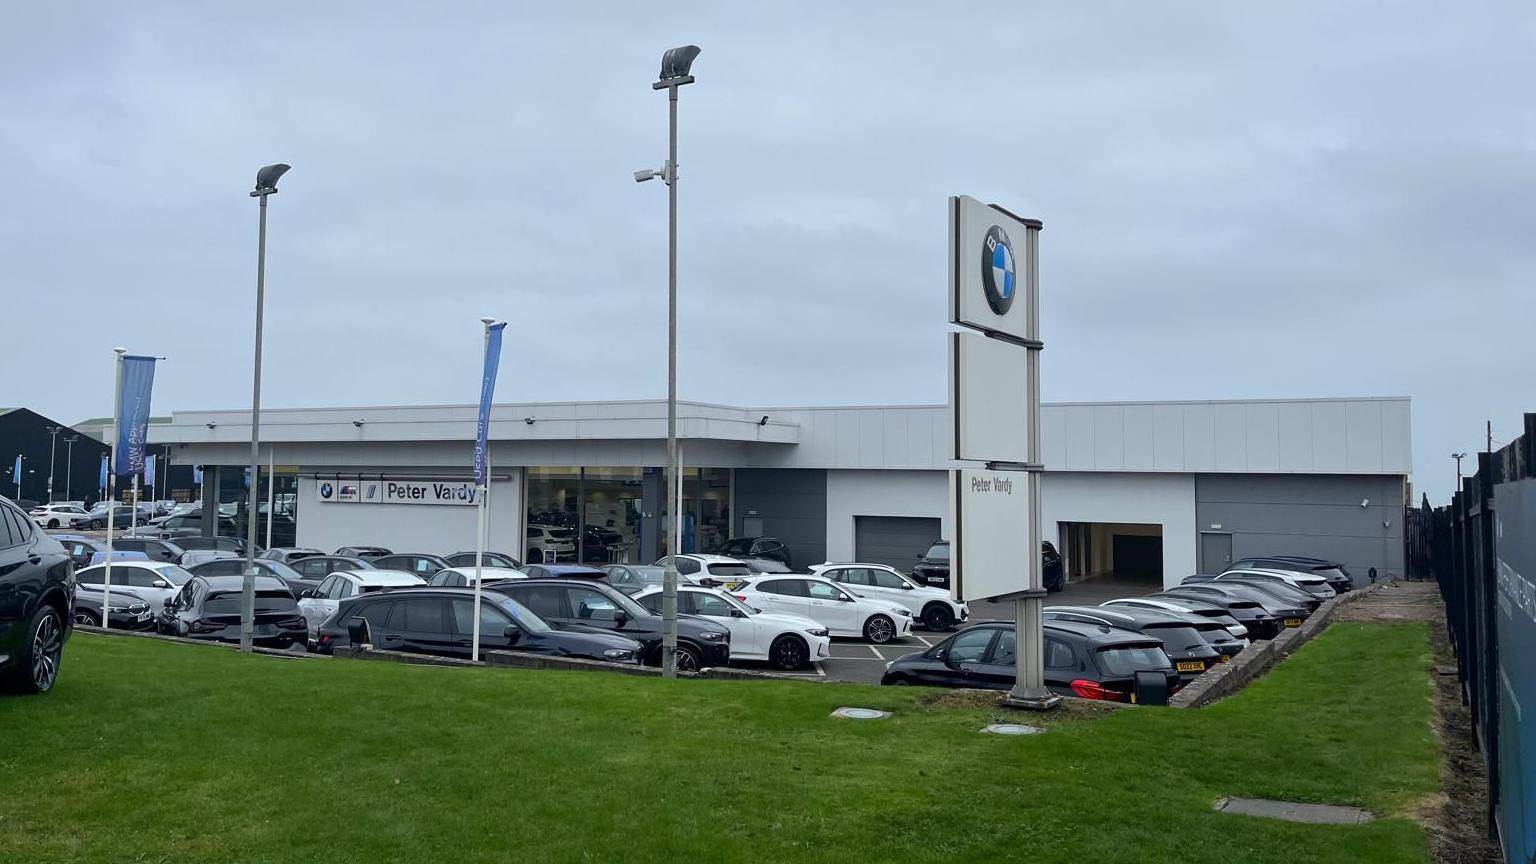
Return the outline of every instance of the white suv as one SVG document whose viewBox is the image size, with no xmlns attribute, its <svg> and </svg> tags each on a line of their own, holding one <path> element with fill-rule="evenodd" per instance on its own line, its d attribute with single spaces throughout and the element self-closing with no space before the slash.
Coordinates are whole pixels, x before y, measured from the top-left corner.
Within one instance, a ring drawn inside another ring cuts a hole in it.
<svg viewBox="0 0 1536 864">
<path fill-rule="evenodd" d="M 894 602 L 904 607 L 929 630 L 944 631 L 969 619 L 967 604 L 954 602 L 947 590 L 921 585 L 887 565 L 860 563 L 833 564 L 829 562 L 811 567 L 813 573 L 843 585 L 859 595 Z"/>
<path fill-rule="evenodd" d="M 559 561 L 573 561 L 576 557 L 575 529 L 567 527 L 531 524 L 526 527 L 526 552 L 524 558 L 529 563 L 555 563 Z"/>
<path fill-rule="evenodd" d="M 762 612 L 723 592 L 695 586 L 680 586 L 677 593 L 679 614 L 706 616 L 730 631 L 730 657 L 731 661 L 744 660 L 765 661 L 782 670 L 797 670 L 829 657 L 828 630 L 817 622 L 802 616 Z M 656 614 L 661 614 L 662 588 L 652 586 L 633 595 L 634 600 Z"/>
<path fill-rule="evenodd" d="M 714 587 L 731 583 L 758 574 L 742 560 L 719 555 L 707 554 L 683 554 L 676 556 L 676 569 L 684 580 L 708 587 Z M 665 567 L 668 559 L 664 557 L 656 562 L 654 566 Z"/>
<path fill-rule="evenodd" d="M 912 619 L 911 611 L 898 603 L 861 596 L 819 575 L 785 574 L 760 577 L 735 584 L 728 593 L 749 605 L 767 612 L 797 615 L 819 622 L 832 636 L 861 637 L 875 644 L 881 644 L 911 635 Z"/>
</svg>

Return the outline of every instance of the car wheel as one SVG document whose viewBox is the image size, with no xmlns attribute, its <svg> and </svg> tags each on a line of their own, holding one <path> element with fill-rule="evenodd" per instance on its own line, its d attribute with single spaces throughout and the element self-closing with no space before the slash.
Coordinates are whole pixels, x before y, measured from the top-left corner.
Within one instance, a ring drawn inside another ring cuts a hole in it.
<svg viewBox="0 0 1536 864">
<path fill-rule="evenodd" d="M 46 527 L 50 529 L 57 529 L 59 526 L 59 520 L 55 518 L 48 520 Z"/>
<path fill-rule="evenodd" d="M 696 672 L 702 667 L 699 655 L 694 649 L 688 646 L 679 644 L 676 649 L 676 670 L 682 672 Z"/>
<path fill-rule="evenodd" d="M 30 620 L 20 662 L 9 674 L 6 684 L 23 693 L 43 693 L 51 690 L 56 680 L 60 663 L 64 634 L 63 620 L 58 611 L 51 606 L 42 605 Z"/>
<path fill-rule="evenodd" d="M 88 610 L 78 609 L 73 613 L 73 620 L 76 625 L 99 627 L 100 621 L 97 615 Z"/>
<path fill-rule="evenodd" d="M 105 523 L 99 520 L 92 520 L 89 524 L 90 530 L 101 530 L 105 528 Z"/>
<path fill-rule="evenodd" d="M 864 627 L 865 638 L 870 642 L 876 644 L 883 644 L 895 638 L 896 630 L 893 620 L 887 616 L 878 614 L 869 618 Z"/>
<path fill-rule="evenodd" d="M 922 619 L 927 629 L 935 631 L 947 631 L 954 625 L 954 615 L 948 607 L 941 603 L 933 603 L 924 609 Z"/>
<path fill-rule="evenodd" d="M 770 648 L 769 655 L 771 664 L 776 668 L 783 670 L 797 670 L 809 666 L 809 648 L 806 642 L 798 636 L 785 634 L 776 639 Z"/>
</svg>

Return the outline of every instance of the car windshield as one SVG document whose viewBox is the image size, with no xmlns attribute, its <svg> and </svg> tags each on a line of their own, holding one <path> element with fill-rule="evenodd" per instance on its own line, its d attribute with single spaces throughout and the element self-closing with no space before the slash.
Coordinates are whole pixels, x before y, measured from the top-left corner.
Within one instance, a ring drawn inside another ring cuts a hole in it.
<svg viewBox="0 0 1536 864">
<path fill-rule="evenodd" d="M 629 571 L 646 584 L 651 585 L 660 585 L 664 583 L 665 567 L 627 565 Z"/>
<path fill-rule="evenodd" d="M 161 541 L 172 554 L 178 557 L 186 552 L 188 550 L 175 542 L 163 540 Z"/>
<path fill-rule="evenodd" d="M 621 609 L 633 619 L 650 617 L 658 613 L 652 613 L 637 602 L 629 595 L 619 591 L 610 589 L 611 590 L 603 595 L 608 601 Z"/>
<path fill-rule="evenodd" d="M 733 596 L 724 592 L 713 592 L 709 596 L 715 597 L 723 599 L 734 608 L 748 615 L 752 615 L 761 614 L 760 611 L 740 601 Z"/>
<path fill-rule="evenodd" d="M 547 633 L 553 629 L 529 609 L 514 599 L 500 595 L 496 595 L 491 601 L 495 603 L 508 613 L 522 630 L 529 633 Z M 488 600 L 493 595 L 486 595 Z"/>
<path fill-rule="evenodd" d="M 948 543 L 935 543 L 926 552 L 924 557 L 935 560 L 949 560 L 950 556 L 950 548 Z"/>
<path fill-rule="evenodd" d="M 1166 671 L 1171 669 L 1170 660 L 1164 651 L 1156 647 L 1146 646 L 1142 647 L 1111 647 L 1099 649 L 1097 653 L 1100 666 L 1107 675 L 1131 675 L 1139 671 Z"/>
<path fill-rule="evenodd" d="M 289 612 L 297 613 L 298 609 L 297 603 L 288 591 L 264 590 L 256 592 L 254 610 L 256 614 L 267 614 Z M 204 603 L 204 613 L 210 615 L 240 615 L 242 597 L 240 592 L 212 594 Z"/>
<path fill-rule="evenodd" d="M 297 570 L 286 564 L 272 559 L 258 559 L 258 567 L 266 569 L 268 573 L 288 581 L 304 579 Z"/>
</svg>

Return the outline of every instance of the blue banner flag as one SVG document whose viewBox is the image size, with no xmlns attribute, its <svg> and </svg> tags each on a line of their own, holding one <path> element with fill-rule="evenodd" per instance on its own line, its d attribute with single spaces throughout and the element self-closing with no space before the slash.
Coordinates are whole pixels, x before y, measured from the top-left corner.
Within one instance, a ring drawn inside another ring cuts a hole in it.
<svg viewBox="0 0 1536 864">
<path fill-rule="evenodd" d="M 146 459 L 143 478 L 145 484 L 152 492 L 155 485 L 156 463 L 155 457 L 151 454 Z"/>
<path fill-rule="evenodd" d="M 21 483 L 22 456 L 18 454 L 15 459 L 13 467 L 12 479 L 12 483 L 19 484 Z"/>
<path fill-rule="evenodd" d="M 118 427 L 114 469 L 117 476 L 126 477 L 143 471 L 145 467 L 147 428 L 150 417 L 150 404 L 156 358 L 148 356 L 130 355 L 122 358 L 122 380 L 121 401 L 117 407 Z"/>
<path fill-rule="evenodd" d="M 194 484 L 201 485 L 203 482 L 203 471 L 201 465 L 193 465 L 193 480 Z"/>
<path fill-rule="evenodd" d="M 502 322 L 488 327 L 477 427 L 474 463 L 475 484 L 483 487 L 488 485 L 487 447 L 489 416 L 494 393 L 502 341 L 502 334 L 506 324 Z"/>
<path fill-rule="evenodd" d="M 104 453 L 101 455 L 99 481 L 98 488 L 105 490 L 108 484 L 108 465 L 109 461 L 108 454 Z"/>
</svg>

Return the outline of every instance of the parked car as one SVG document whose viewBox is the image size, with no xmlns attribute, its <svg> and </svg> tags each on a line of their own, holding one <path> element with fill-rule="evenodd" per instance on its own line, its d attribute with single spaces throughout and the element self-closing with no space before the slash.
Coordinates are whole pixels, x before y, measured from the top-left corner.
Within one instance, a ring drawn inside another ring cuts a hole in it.
<svg viewBox="0 0 1536 864">
<path fill-rule="evenodd" d="M 664 583 L 665 568 L 653 565 L 613 564 L 600 568 L 606 575 L 606 582 L 626 594 L 635 595 L 652 586 L 660 586 Z M 686 578 L 680 576 L 679 584 L 688 584 Z"/>
<path fill-rule="evenodd" d="M 521 569 L 523 565 L 517 558 L 500 552 L 484 551 L 481 556 L 483 566 L 495 567 L 509 569 Z M 452 567 L 471 567 L 475 565 L 476 555 L 474 551 L 454 552 L 443 559 Z"/>
<path fill-rule="evenodd" d="M 424 579 L 428 579 L 436 573 L 451 566 L 440 556 L 421 553 L 391 553 L 391 554 L 370 559 L 371 564 L 380 569 L 401 570 L 414 573 Z"/>
<path fill-rule="evenodd" d="M 256 557 L 260 559 L 272 560 L 284 564 L 290 565 L 301 558 L 324 555 L 325 553 L 318 549 L 307 547 L 274 547 L 260 551 Z"/>
<path fill-rule="evenodd" d="M 1196 615 L 1220 624 L 1235 639 L 1246 640 L 1250 637 L 1248 629 L 1220 605 L 1208 601 L 1183 598 L 1152 595 L 1111 600 L 1099 605 L 1110 608 L 1116 608 L 1121 606 Z"/>
<path fill-rule="evenodd" d="M 488 590 L 507 595 L 533 611 L 539 618 L 562 630 L 597 627 L 634 639 L 642 645 L 641 659 L 647 665 L 661 665 L 663 620 L 621 592 L 601 581 L 522 579 L 491 584 Z M 679 616 L 677 623 L 677 669 L 695 672 L 702 667 L 728 665 L 730 650 L 730 633 L 715 622 L 691 616 Z"/>
<path fill-rule="evenodd" d="M 938 540 L 931 545 L 928 550 L 920 555 L 912 571 L 912 577 L 922 585 L 948 590 L 950 585 L 950 543 L 946 540 Z M 1063 561 L 1051 541 L 1041 541 L 1042 567 L 1042 584 L 1047 591 L 1054 592 L 1061 591 L 1065 586 Z"/>
<path fill-rule="evenodd" d="M 137 537 L 126 537 L 114 539 L 114 549 L 129 552 L 143 552 L 149 560 L 179 564 L 186 551 L 182 546 L 170 541 Z"/>
<path fill-rule="evenodd" d="M 737 537 L 726 540 L 716 551 L 718 555 L 737 559 L 754 558 L 777 560 L 787 567 L 792 566 L 790 550 L 783 541 L 775 537 Z"/>
<path fill-rule="evenodd" d="M 112 629 L 127 630 L 146 630 L 155 628 L 155 614 L 149 602 L 129 590 L 112 590 L 109 625 Z M 75 625 L 102 626 L 102 605 L 105 599 L 105 592 L 86 586 L 76 586 L 72 619 Z"/>
<path fill-rule="evenodd" d="M 253 562 L 259 576 L 267 576 L 279 579 L 284 582 L 295 596 L 303 592 L 318 587 L 320 579 L 305 577 L 289 565 L 273 559 L 256 558 Z M 243 577 L 245 570 L 245 560 L 241 558 L 222 558 L 200 563 L 189 569 L 192 574 L 211 577 Z"/>
<path fill-rule="evenodd" d="M 1341 594 L 1354 588 L 1353 579 L 1342 564 L 1322 559 L 1294 556 L 1263 556 L 1243 558 L 1228 566 L 1227 570 L 1271 569 L 1302 573 L 1323 578 L 1334 591 Z"/>
<path fill-rule="evenodd" d="M 62 545 L 37 527 L 22 509 L 0 497 L 0 686 L 31 693 L 47 692 L 55 685 L 60 669 L 63 646 L 72 631 L 71 596 L 74 590 L 73 562 Z"/>
<path fill-rule="evenodd" d="M 582 535 L 582 560 L 604 562 L 610 561 L 614 550 L 623 546 L 623 536 L 611 528 L 589 524 L 585 526 Z"/>
<path fill-rule="evenodd" d="M 291 567 L 305 578 L 320 580 L 333 572 L 378 569 L 370 560 L 361 557 L 337 555 L 306 556 L 290 563 Z"/>
<path fill-rule="evenodd" d="M 695 586 L 680 586 L 677 593 L 678 613 L 710 618 L 730 632 L 730 660 L 735 661 L 765 661 L 781 670 L 798 670 L 829 657 L 829 631 L 816 621 L 800 616 L 762 612 L 721 591 Z M 634 599 L 653 613 L 661 615 L 664 589 L 651 585 L 635 594 Z"/>
<path fill-rule="evenodd" d="M 315 640 L 319 626 L 335 613 L 340 603 L 349 598 L 391 589 L 423 586 L 423 582 L 418 576 L 402 571 L 367 569 L 354 571 L 339 571 L 328 574 L 315 589 L 307 590 L 299 594 L 298 605 L 305 618 L 310 642 Z"/>
<path fill-rule="evenodd" d="M 912 612 L 900 603 L 858 596 L 848 589 L 820 576 L 791 574 L 782 576 L 762 576 L 734 583 L 728 592 L 735 598 L 763 611 L 801 616 L 817 622 L 827 629 L 832 636 L 862 638 L 872 643 L 881 644 L 911 635 Z"/>
<path fill-rule="evenodd" d="M 791 566 L 775 559 L 759 558 L 740 558 L 741 563 L 755 574 L 767 574 L 796 572 Z"/>
<path fill-rule="evenodd" d="M 212 576 L 199 574 L 190 579 L 173 598 L 165 602 L 156 619 L 157 632 L 180 637 L 225 642 L 239 642 L 241 634 L 243 576 Z M 260 575 L 255 577 L 252 640 L 254 644 L 270 647 L 284 648 L 307 642 L 307 630 L 296 600 L 286 583 L 275 577 Z"/>
<path fill-rule="evenodd" d="M 407 588 L 360 596 L 343 601 L 336 613 L 319 626 L 315 650 L 325 655 L 350 645 L 347 625 L 355 618 L 366 620 L 372 644 L 377 648 L 469 659 L 474 631 L 474 596 L 460 588 Z M 506 594 L 487 592 L 482 595 L 480 613 L 480 650 L 512 650 L 629 664 L 639 663 L 644 646 L 628 636 L 594 627 L 554 626 Z"/>
<path fill-rule="evenodd" d="M 1273 593 L 1254 586 L 1232 581 L 1222 582 L 1187 583 L 1161 592 L 1167 595 L 1209 600 L 1219 603 L 1229 603 L 1228 607 L 1235 615 L 1244 612 L 1245 608 L 1238 605 L 1252 603 L 1277 622 L 1266 634 L 1271 638 L 1284 628 L 1297 627 L 1310 615 L 1310 610 L 1299 601 L 1283 598 Z"/>
<path fill-rule="evenodd" d="M 379 546 L 344 546 L 336 550 L 335 555 L 362 558 L 373 558 L 392 554 L 390 549 Z"/>
<path fill-rule="evenodd" d="M 191 530 L 200 534 L 203 529 L 201 508 L 171 515 L 151 520 L 151 524 L 161 529 L 162 533 L 174 531 Z M 215 530 L 219 536 L 233 536 L 239 533 L 240 527 L 231 516 L 220 513 L 215 520 Z"/>
<path fill-rule="evenodd" d="M 1309 614 L 1319 608 L 1324 599 L 1315 594 L 1281 579 L 1272 576 L 1258 575 L 1249 572 L 1228 574 L 1224 577 L 1199 574 L 1184 579 L 1183 585 L 1206 583 L 1217 584 L 1240 584 L 1260 589 L 1278 598 L 1300 605 L 1306 609 Z"/>
<path fill-rule="evenodd" d="M 969 619 L 967 604 L 955 602 L 946 590 L 923 586 L 887 565 L 858 563 L 842 564 L 827 564 L 812 566 L 810 572 L 846 586 L 857 595 L 894 602 L 906 608 L 914 618 L 930 630 L 945 631 Z"/>
<path fill-rule="evenodd" d="M 114 562 L 135 561 L 146 561 L 150 560 L 148 555 L 142 552 L 128 551 L 114 551 L 111 556 Z M 104 541 L 92 555 L 89 564 L 105 564 L 108 557 L 107 545 Z"/>
<path fill-rule="evenodd" d="M 1215 580 L 1235 578 L 1247 580 L 1260 580 L 1268 582 L 1280 582 L 1302 590 L 1322 600 L 1333 598 L 1337 594 L 1323 578 L 1293 571 L 1262 569 L 1230 569 L 1216 575 Z"/>
<path fill-rule="evenodd" d="M 75 568 L 82 568 L 90 565 L 95 554 L 99 551 L 104 551 L 106 547 L 105 541 L 76 535 L 62 534 L 55 534 L 52 539 L 59 542 L 71 559 Z"/>
<path fill-rule="evenodd" d="M 176 595 L 184 584 L 192 577 L 191 573 L 176 564 L 141 559 L 137 560 L 120 560 L 115 556 L 110 570 L 111 590 L 123 589 L 142 598 L 151 605 L 151 609 L 158 609 L 163 601 Z M 76 581 L 79 585 L 100 590 L 107 588 L 108 564 L 97 564 L 76 572 Z"/>
<path fill-rule="evenodd" d="M 72 518 L 87 516 L 86 511 L 78 505 L 59 503 L 41 505 L 30 510 L 29 515 L 32 520 L 37 526 L 52 529 L 70 526 Z"/>
<path fill-rule="evenodd" d="M 1147 702 L 1147 694 L 1137 692 L 1138 674 L 1160 676 L 1160 695 L 1166 695 L 1178 688 L 1179 676 L 1159 641 L 1140 633 L 1107 626 L 1067 621 L 1047 621 L 1043 629 L 1045 686 L 1058 695 L 1105 701 Z M 887 663 L 881 683 L 887 685 L 915 684 L 1004 690 L 1012 688 L 1016 679 L 1016 632 L 1013 623 L 987 622 L 964 629 L 925 651 L 910 653 Z"/>
<path fill-rule="evenodd" d="M 176 537 L 174 543 L 186 550 L 180 563 L 188 569 L 200 563 L 221 558 L 244 558 L 246 544 L 244 539 L 224 536 L 213 537 L 195 536 Z"/>
<path fill-rule="evenodd" d="M 432 587 L 475 587 L 475 568 L 471 566 L 445 568 L 432 575 L 425 583 Z M 482 566 L 480 577 L 482 583 L 512 579 L 526 578 L 525 572 L 517 569 Z"/>
<path fill-rule="evenodd" d="M 576 553 L 575 529 L 569 527 L 534 524 L 529 524 L 525 531 L 525 541 L 528 561 L 542 563 L 575 560 Z"/>
<path fill-rule="evenodd" d="M 42 505 L 43 503 L 29 499 L 18 498 L 13 501 L 14 505 L 24 513 L 30 513 L 30 511 Z"/>
<path fill-rule="evenodd" d="M 739 560 L 719 555 L 693 554 L 677 555 L 675 565 L 678 573 L 692 582 L 709 587 L 716 587 L 737 579 L 754 575 L 752 570 Z M 665 567 L 668 559 L 665 557 L 655 562 L 655 566 Z"/>
<path fill-rule="evenodd" d="M 607 575 L 605 571 L 591 566 L 570 564 L 565 565 L 553 564 L 529 564 L 521 568 L 521 574 L 529 578 L 554 579 L 604 579 Z"/>
<path fill-rule="evenodd" d="M 1159 640 L 1183 681 L 1191 680 L 1235 651 L 1223 652 L 1210 642 L 1195 622 L 1199 620 L 1193 616 L 1139 609 L 1071 606 L 1051 606 L 1041 610 L 1044 621 L 1072 621 L 1133 631 Z M 1231 637 L 1222 630 L 1223 638 L 1230 643 Z"/>
<path fill-rule="evenodd" d="M 107 527 L 109 519 L 108 508 L 91 511 L 83 515 L 72 515 L 67 526 L 74 529 L 89 530 L 101 530 Z M 121 526 L 124 530 L 128 529 L 137 518 L 134 508 L 129 506 L 117 506 L 110 515 L 114 528 Z"/>
</svg>

